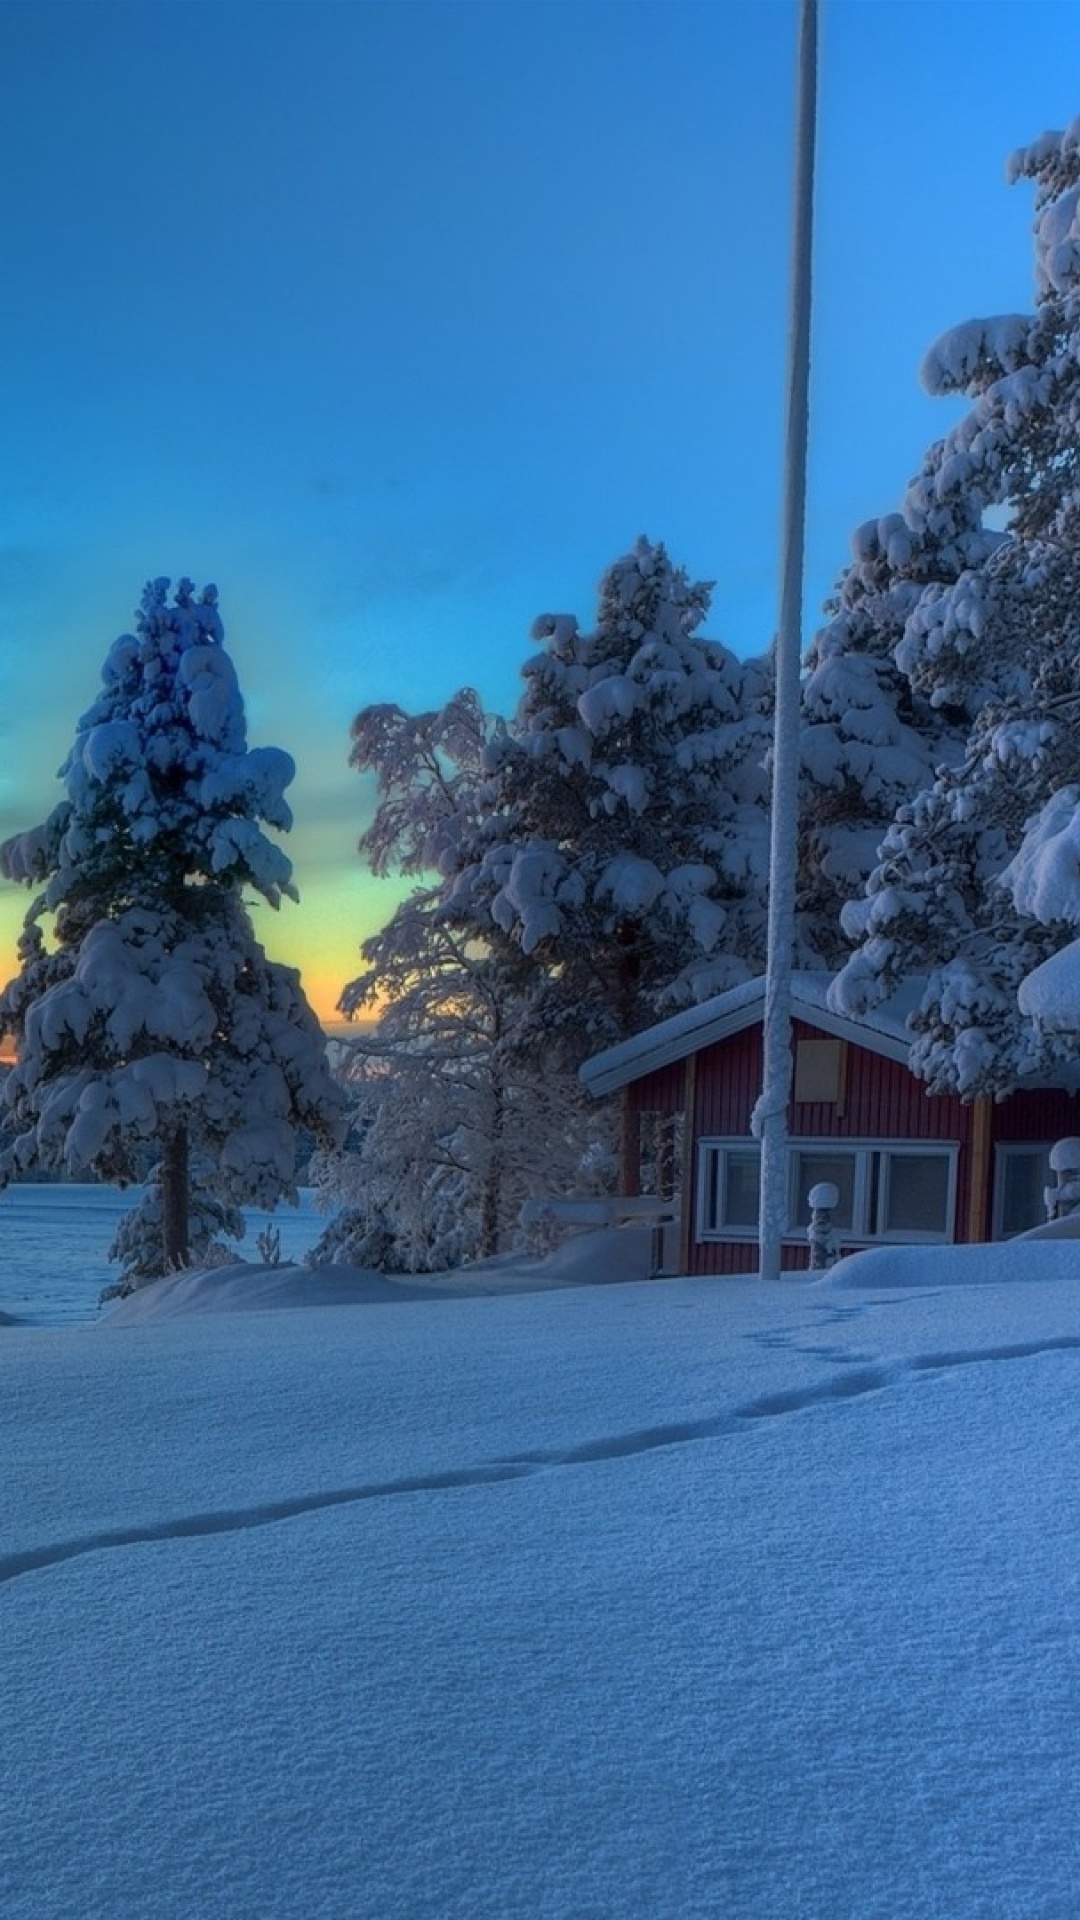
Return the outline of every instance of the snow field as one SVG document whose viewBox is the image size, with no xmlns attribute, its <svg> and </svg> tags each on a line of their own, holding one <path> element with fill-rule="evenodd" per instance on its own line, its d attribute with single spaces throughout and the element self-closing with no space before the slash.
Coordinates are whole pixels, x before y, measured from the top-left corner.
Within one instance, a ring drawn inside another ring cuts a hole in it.
<svg viewBox="0 0 1080 1920">
<path fill-rule="evenodd" d="M 5 1648 L 3 1911 L 15 1919 L 439 1920 L 673 1920 L 1074 1914 L 1080 1852 L 1070 1811 L 1080 1782 L 1077 1480 L 1080 1307 L 1071 1282 L 935 1287 L 930 1255 L 924 1290 L 672 1281 L 485 1297 L 154 1318 L 151 1289 L 141 1318 L 80 1332 L 4 1329 L 5 1520 L 0 1572 Z M 1065 1249 L 1029 1248 L 1033 1270 Z"/>
</svg>

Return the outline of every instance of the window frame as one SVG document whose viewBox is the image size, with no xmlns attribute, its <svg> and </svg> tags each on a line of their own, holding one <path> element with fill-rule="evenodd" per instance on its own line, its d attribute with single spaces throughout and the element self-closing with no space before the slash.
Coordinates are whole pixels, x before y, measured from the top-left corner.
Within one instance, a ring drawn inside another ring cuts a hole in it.
<svg viewBox="0 0 1080 1920">
<path fill-rule="evenodd" d="M 955 1229 L 958 1146 L 951 1143 L 906 1142 L 897 1144 L 887 1143 L 878 1149 L 882 1162 L 877 1199 L 878 1218 L 883 1221 L 887 1219 L 890 1191 L 890 1163 L 898 1159 L 922 1157 L 948 1158 L 948 1173 L 945 1195 L 945 1219 Z M 932 1234 L 919 1230 L 888 1228 L 873 1235 L 875 1243 L 882 1241 L 892 1244 L 949 1244 L 955 1239 L 947 1224 L 946 1232 Z"/>
<path fill-rule="evenodd" d="M 1044 1188 L 1053 1185 L 1053 1175 L 1049 1165 L 1049 1157 L 1055 1141 L 1004 1141 L 995 1143 L 994 1152 L 991 1233 L 994 1242 L 1006 1242 L 1031 1229 L 1022 1227 L 1007 1235 L 1004 1230 L 1005 1194 L 1005 1169 L 1008 1158 L 1034 1158 L 1041 1155 L 1044 1162 Z M 1040 1219 L 1032 1224 L 1037 1225 L 1046 1223 L 1045 1205 Z"/>
<path fill-rule="evenodd" d="M 848 1155 L 854 1158 L 852 1226 L 837 1230 L 845 1246 L 924 1244 L 948 1245 L 955 1242 L 959 1142 L 946 1140 L 908 1141 L 807 1137 L 796 1137 L 788 1140 L 788 1220 L 783 1239 L 803 1244 L 806 1238 L 806 1225 L 795 1224 L 798 1208 L 798 1156 L 803 1154 Z M 947 1161 L 946 1223 L 944 1232 L 878 1229 L 878 1222 L 885 1220 L 888 1201 L 890 1160 L 900 1158 L 931 1157 Z M 716 1215 L 721 1214 L 726 1183 L 726 1156 L 755 1150 L 756 1143 L 746 1137 L 703 1136 L 698 1139 L 695 1160 L 695 1239 L 702 1243 L 728 1241 L 751 1242 L 757 1239 L 757 1227 L 728 1226 L 720 1219 L 709 1223 L 709 1202 L 714 1199 Z M 876 1182 L 872 1179 L 874 1156 L 880 1156 Z M 872 1205 L 877 1218 L 871 1218 Z"/>
</svg>

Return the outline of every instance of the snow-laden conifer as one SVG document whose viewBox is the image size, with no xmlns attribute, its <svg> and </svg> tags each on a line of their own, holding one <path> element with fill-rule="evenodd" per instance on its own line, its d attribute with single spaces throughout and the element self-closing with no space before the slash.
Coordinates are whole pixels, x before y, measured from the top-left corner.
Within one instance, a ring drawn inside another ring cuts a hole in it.
<svg viewBox="0 0 1080 1920">
<path fill-rule="evenodd" d="M 242 894 L 251 887 L 273 908 L 294 892 L 288 858 L 264 830 L 292 824 L 284 793 L 294 771 L 290 757 L 278 749 L 248 749 L 242 699 L 224 642 L 216 592 L 181 580 L 170 602 L 166 579 L 145 588 L 135 632 L 119 638 L 105 659 L 100 695 L 82 719 L 61 773 L 66 795 L 43 826 L 11 838 L 0 850 L 4 876 L 41 889 L 26 916 L 18 974 L 0 997 L 0 1025 L 15 1038 L 19 1062 L 4 1084 L 17 1135 L 1 1170 L 56 1167 L 126 1183 L 139 1175 L 148 1145 L 157 1149 L 162 1218 L 161 1271 L 188 1258 L 189 1168 L 194 1153 L 214 1200 L 230 1206 L 294 1197 L 295 1129 L 304 1125 L 329 1143 L 339 1127 L 340 1097 L 327 1070 L 323 1037 L 294 970 L 269 961 L 256 939 Z"/>
<path fill-rule="evenodd" d="M 525 691 L 514 718 L 489 755 L 494 813 L 454 892 L 454 900 L 488 917 L 547 977 L 554 1019 L 572 1026 L 579 1053 L 630 1034 L 663 1006 L 686 1004 L 751 976 L 763 963 L 768 847 L 764 762 L 769 738 L 770 675 L 762 662 L 742 662 L 720 644 L 698 637 L 712 591 L 672 563 L 663 547 L 643 539 L 602 578 L 596 629 L 584 634 L 571 616 L 544 616 L 533 627 L 540 651 L 524 667 Z"/>
<path fill-rule="evenodd" d="M 936 1089 L 998 1093 L 1053 1064 L 1063 1045 L 1048 1026 L 1036 1027 L 1017 990 L 1069 936 L 1069 914 L 1049 911 L 1050 897 L 1029 884 L 1033 860 L 1009 867 L 1023 848 L 1041 844 L 1039 820 L 1048 804 L 1061 826 L 1060 792 L 1076 779 L 1075 740 L 1080 707 L 1080 495 L 1080 252 L 1076 246 L 1080 167 L 1080 121 L 1063 134 L 1047 135 L 1012 159 L 1011 176 L 1036 181 L 1036 310 L 954 328 L 928 354 L 922 375 L 931 392 L 967 394 L 971 408 L 930 451 L 905 497 L 899 538 L 936 546 L 959 563 L 951 580 L 946 568 L 914 594 L 890 650 L 914 701 L 966 724 L 965 750 L 900 808 L 863 902 L 846 909 L 846 928 L 862 942 L 836 985 L 837 1002 L 853 1008 L 880 997 L 914 969 L 929 974 L 912 1062 Z"/>
<path fill-rule="evenodd" d="M 363 949 L 366 971 L 344 991 L 345 1012 L 380 1011 L 378 1027 L 357 1042 L 357 1072 L 368 1117 L 357 1157 L 327 1166 L 328 1185 L 358 1210 L 348 1244 L 366 1246 L 365 1233 L 407 1240 L 409 1264 L 428 1264 L 505 1245 L 525 1196 L 582 1190 L 609 1151 L 596 1107 L 584 1109 L 576 1070 L 587 1053 L 642 1026 L 665 1004 L 680 1004 L 751 976 L 763 964 L 768 846 L 766 773 L 771 691 L 768 670 L 698 636 L 711 593 L 672 564 L 663 548 L 642 540 L 603 577 L 596 630 L 585 634 L 571 615 L 541 615 L 518 709 L 507 723 L 486 715 L 468 690 L 434 713 L 411 717 L 392 705 L 365 709 L 353 724 L 353 763 L 377 782 L 375 815 L 360 844 L 374 871 L 413 874 L 421 884 Z"/>
<path fill-rule="evenodd" d="M 992 550 L 975 527 L 940 544 L 931 534 L 917 535 L 898 514 L 862 526 L 853 538 L 853 558 L 840 581 L 825 625 L 816 633 L 808 653 L 802 699 L 799 865 L 796 946 L 800 963 L 808 967 L 836 966 L 848 950 L 840 925 L 843 905 L 860 894 L 876 864 L 881 841 L 899 806 L 933 782 L 938 767 L 960 758 L 965 740 L 962 718 L 914 691 L 896 656 L 911 617 L 927 590 L 956 577 L 961 555 L 972 557 Z"/>
</svg>

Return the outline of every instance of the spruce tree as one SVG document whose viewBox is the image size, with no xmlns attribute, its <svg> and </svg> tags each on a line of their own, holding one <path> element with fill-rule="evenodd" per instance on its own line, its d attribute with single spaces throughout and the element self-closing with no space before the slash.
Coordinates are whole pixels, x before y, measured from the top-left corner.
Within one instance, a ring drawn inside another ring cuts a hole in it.
<svg viewBox="0 0 1080 1920">
<path fill-rule="evenodd" d="M 1075 780 L 1075 725 L 1080 712 L 1080 215 L 1080 121 L 1062 134 L 1048 134 L 1013 158 L 1010 175 L 1036 181 L 1036 304 L 1034 313 L 970 322 L 944 336 L 927 356 L 922 375 L 931 392 L 967 394 L 971 408 L 928 454 L 905 499 L 902 519 L 913 540 L 950 543 L 961 563 L 954 578 L 931 581 L 914 597 L 891 653 L 915 700 L 966 723 L 965 752 L 899 811 L 863 900 L 846 909 L 845 925 L 862 944 L 836 983 L 837 1003 L 855 1009 L 885 995 L 914 970 L 929 975 L 918 1013 L 913 1064 L 935 1089 L 1001 1094 L 1027 1074 L 1046 1072 L 1061 1052 L 1061 1036 L 1034 1024 L 1017 997 L 1025 977 L 1072 937 L 1068 913 L 1054 913 L 1044 890 L 1041 911 L 1012 863 L 1048 805 L 1060 827 L 1060 792 Z"/>
<path fill-rule="evenodd" d="M 18 973 L 0 996 L 0 1029 L 14 1037 L 19 1062 L 4 1086 L 16 1134 L 0 1171 L 57 1167 L 126 1184 L 143 1173 L 148 1142 L 158 1154 L 153 1201 L 162 1218 L 161 1271 L 188 1262 L 191 1165 L 197 1155 L 210 1196 L 227 1207 L 294 1197 L 295 1131 L 302 1124 L 330 1144 L 340 1125 L 341 1100 L 327 1069 L 323 1037 L 294 970 L 269 961 L 255 937 L 244 894 L 250 888 L 272 907 L 295 895 L 288 858 L 264 830 L 292 825 L 284 793 L 295 771 L 290 756 L 275 748 L 249 749 L 242 702 L 212 586 L 199 593 L 183 579 L 170 602 L 167 579 L 157 579 L 143 593 L 135 632 L 117 639 L 105 660 L 100 695 L 78 724 L 75 742 L 60 772 L 66 796 L 42 826 L 10 839 L 0 850 L 4 876 L 40 889 L 25 920 Z"/>
<path fill-rule="evenodd" d="M 853 557 L 827 610 L 831 616 L 810 643 L 802 689 L 800 820 L 796 950 L 800 965 L 836 967 L 849 950 L 840 926 L 843 906 L 860 895 L 877 863 L 879 846 L 900 805 L 932 783 L 939 767 L 963 757 L 966 715 L 915 691 L 898 658 L 911 616 L 927 592 L 956 579 L 964 560 L 985 556 L 997 544 L 976 526 L 952 529 L 944 540 L 928 527 L 917 532 L 898 514 L 864 524 L 853 538 Z"/>
<path fill-rule="evenodd" d="M 631 1035 L 663 1010 L 698 1000 L 754 975 L 764 961 L 768 838 L 765 760 L 769 738 L 770 676 L 764 663 L 741 661 L 719 644 L 698 636 L 712 592 L 672 564 L 663 546 L 642 540 L 602 578 L 596 627 L 584 634 L 571 616 L 543 616 L 533 629 L 541 650 L 524 668 L 525 690 L 517 712 L 489 754 L 491 814 L 474 849 L 466 852 L 456 896 L 534 959 L 544 990 L 549 1043 L 564 1040 L 575 1067 L 586 1052 Z"/>
</svg>

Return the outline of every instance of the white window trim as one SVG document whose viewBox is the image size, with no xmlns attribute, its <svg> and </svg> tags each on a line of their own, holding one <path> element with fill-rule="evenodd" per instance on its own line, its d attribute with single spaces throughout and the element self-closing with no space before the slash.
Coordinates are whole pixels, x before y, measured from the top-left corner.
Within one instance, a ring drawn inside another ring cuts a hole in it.
<svg viewBox="0 0 1080 1920">
<path fill-rule="evenodd" d="M 943 1140 L 897 1141 L 884 1138 L 861 1139 L 800 1137 L 789 1138 L 789 1211 L 794 1207 L 795 1155 L 800 1153 L 849 1154 L 856 1155 L 852 1227 L 837 1230 L 844 1245 L 850 1247 L 890 1244 L 951 1244 L 955 1239 L 959 1142 Z M 947 1228 L 944 1234 L 893 1230 L 874 1234 L 867 1230 L 868 1194 L 870 1156 L 876 1153 L 885 1156 L 880 1204 L 883 1208 L 888 1194 L 888 1158 L 935 1155 L 948 1158 L 946 1209 Z M 717 1174 L 717 1193 L 722 1196 L 724 1185 L 723 1156 L 730 1152 L 746 1153 L 755 1149 L 757 1143 L 745 1137 L 703 1136 L 697 1141 L 696 1168 L 695 1238 L 699 1242 L 756 1241 L 757 1227 L 708 1227 L 705 1218 L 707 1153 L 718 1151 L 722 1158 Z M 806 1227 L 793 1225 L 790 1218 L 783 1239 L 799 1244 L 806 1243 Z"/>
</svg>

